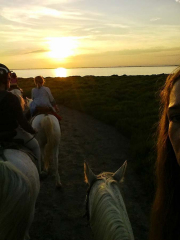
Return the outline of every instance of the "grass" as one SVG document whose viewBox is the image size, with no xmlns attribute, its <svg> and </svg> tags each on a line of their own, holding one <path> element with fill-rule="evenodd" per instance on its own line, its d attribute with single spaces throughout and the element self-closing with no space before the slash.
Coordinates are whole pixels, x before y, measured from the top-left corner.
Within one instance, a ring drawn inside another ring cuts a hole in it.
<svg viewBox="0 0 180 240">
<path fill-rule="evenodd" d="M 131 163 L 144 184 L 145 187 L 149 189 L 150 194 L 154 192 L 154 164 L 156 157 L 156 153 L 155 149 L 156 139 L 155 135 L 159 112 L 159 91 L 164 84 L 167 75 L 161 74 L 162 75 L 140 76 L 120 76 L 102 77 L 86 76 L 84 77 L 76 76 L 64 78 L 46 78 L 46 86 L 50 87 L 53 95 L 58 103 L 66 106 L 89 114 L 102 121 L 115 127 L 120 133 L 129 138 L 130 142 Z M 19 84 L 21 88 L 23 88 L 25 95 L 30 96 L 31 89 L 34 87 L 33 78 L 29 79 L 19 79 Z"/>
</svg>

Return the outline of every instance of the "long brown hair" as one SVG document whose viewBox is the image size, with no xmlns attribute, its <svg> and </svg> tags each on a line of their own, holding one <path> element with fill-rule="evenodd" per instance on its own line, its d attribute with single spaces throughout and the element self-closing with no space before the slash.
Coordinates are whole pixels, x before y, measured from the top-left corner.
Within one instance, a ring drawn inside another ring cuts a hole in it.
<svg viewBox="0 0 180 240">
<path fill-rule="evenodd" d="M 34 78 L 34 82 L 37 87 L 37 88 L 41 88 L 42 85 L 44 85 L 45 81 L 43 77 L 41 76 L 37 76 Z"/>
<path fill-rule="evenodd" d="M 169 121 L 167 116 L 167 112 L 169 103 L 170 94 L 173 87 L 176 81 L 180 80 L 180 67 L 175 72 L 171 74 L 167 77 L 166 82 L 164 88 L 161 93 L 161 115 L 158 130 L 157 152 L 156 171 L 156 176 L 157 188 L 151 214 L 150 240 L 169 240 L 180 239 L 180 168 L 177 162 L 174 151 L 171 144 L 168 134 L 169 125 Z"/>
</svg>

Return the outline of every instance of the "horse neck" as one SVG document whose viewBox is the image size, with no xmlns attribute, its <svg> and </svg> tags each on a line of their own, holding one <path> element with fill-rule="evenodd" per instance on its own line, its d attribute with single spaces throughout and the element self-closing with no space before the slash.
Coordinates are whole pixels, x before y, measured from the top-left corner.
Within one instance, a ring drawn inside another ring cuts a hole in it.
<svg viewBox="0 0 180 240">
<path fill-rule="evenodd" d="M 134 239 L 131 226 L 129 220 L 124 202 L 117 183 L 113 180 L 107 181 L 108 180 L 103 180 L 97 182 L 90 193 L 89 210 L 90 208 L 90 224 L 93 231 L 95 235 L 95 239 L 109 240 L 122 239 L 120 240 Z"/>
<path fill-rule="evenodd" d="M 91 206 L 93 209 L 94 204 L 101 204 L 105 202 L 108 202 L 109 199 L 111 203 L 118 208 L 119 208 L 119 202 L 122 201 L 122 198 L 119 187 L 116 181 L 111 179 L 105 180 L 107 179 L 103 179 L 97 181 L 92 188 L 91 192 L 90 193 L 90 202 L 92 206 Z"/>
<path fill-rule="evenodd" d="M 0 212 L 1 234 L 0 232 L 1 239 L 16 240 L 23 239 L 25 235 L 27 227 L 29 224 L 29 217 L 31 213 L 32 209 L 32 203 L 29 196 L 31 195 L 31 187 L 25 175 L 21 173 L 21 171 L 8 161 L 4 162 L 0 161 L 0 182 L 3 186 L 0 190 Z M 16 219 L 16 222 L 13 220 Z M 21 226 L 21 229 L 18 227 Z"/>
</svg>

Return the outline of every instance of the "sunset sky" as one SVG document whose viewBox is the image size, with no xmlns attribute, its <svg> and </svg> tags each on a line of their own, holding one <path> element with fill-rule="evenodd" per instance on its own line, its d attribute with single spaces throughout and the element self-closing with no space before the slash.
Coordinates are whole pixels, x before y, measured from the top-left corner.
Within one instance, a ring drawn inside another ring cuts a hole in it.
<svg viewBox="0 0 180 240">
<path fill-rule="evenodd" d="M 1 0 L 0 17 L 0 36 L 1 34 L 0 62 L 5 64 L 10 68 L 16 69 L 37 68 L 57 68 L 62 67 L 66 68 L 83 67 L 97 67 L 130 66 L 175 65 L 180 65 L 180 0 L 42 0 Z"/>
</svg>

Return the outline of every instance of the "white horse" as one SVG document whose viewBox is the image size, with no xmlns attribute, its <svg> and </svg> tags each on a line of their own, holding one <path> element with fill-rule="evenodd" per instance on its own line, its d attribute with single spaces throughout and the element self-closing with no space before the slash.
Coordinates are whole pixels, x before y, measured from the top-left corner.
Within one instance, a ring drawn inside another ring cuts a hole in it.
<svg viewBox="0 0 180 240">
<path fill-rule="evenodd" d="M 132 229 L 124 202 L 120 191 L 119 184 L 123 179 L 127 164 L 126 161 L 114 174 L 107 172 L 102 173 L 96 176 L 85 162 L 84 166 L 85 180 L 89 185 L 89 189 L 87 197 L 87 209 L 89 217 L 90 225 L 93 232 L 96 240 L 134 240 L 134 238 Z"/>
<path fill-rule="evenodd" d="M 56 117 L 50 114 L 41 114 L 36 116 L 35 116 L 32 121 L 32 127 L 36 129 L 37 129 L 38 133 L 36 134 L 36 138 L 38 141 L 41 149 L 42 159 L 42 169 L 46 171 L 48 171 L 51 161 L 53 164 L 54 172 L 56 184 L 57 187 L 61 187 L 60 174 L 59 176 L 58 165 L 59 148 L 61 136 L 61 131 L 59 122 Z M 29 106 L 32 100 L 27 98 L 27 105 Z"/>
<path fill-rule="evenodd" d="M 14 89 L 9 92 L 11 92 L 18 97 L 19 100 L 23 111 L 25 110 L 25 106 L 26 104 L 22 96 L 22 92 L 18 89 Z"/>
<path fill-rule="evenodd" d="M 19 150 L 13 149 L 8 149 L 3 152 L 7 161 L 2 160 L 4 159 L 0 155 L 0 240 L 26 240 L 30 239 L 29 234 L 29 229 L 33 220 L 34 216 L 35 206 L 36 201 L 39 191 L 40 187 L 39 176 L 37 169 L 35 165 L 27 154 Z"/>
</svg>

